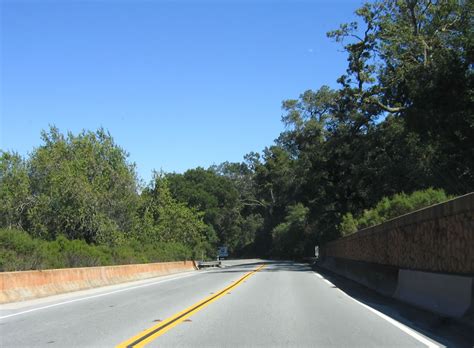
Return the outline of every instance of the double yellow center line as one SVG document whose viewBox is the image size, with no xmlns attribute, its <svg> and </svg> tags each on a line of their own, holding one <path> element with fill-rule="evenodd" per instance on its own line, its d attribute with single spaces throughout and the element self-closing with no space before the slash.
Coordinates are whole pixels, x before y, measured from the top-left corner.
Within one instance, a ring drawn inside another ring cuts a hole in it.
<svg viewBox="0 0 474 348">
<path fill-rule="evenodd" d="M 127 340 L 119 344 L 116 348 L 135 347 L 142 347 L 159 337 L 175 326 L 182 322 L 191 316 L 226 294 L 229 291 L 235 288 L 248 278 L 263 268 L 266 265 L 261 265 L 254 270 L 247 273 L 231 285 L 210 296 L 180 312 L 174 315 L 154 326 Z"/>
</svg>

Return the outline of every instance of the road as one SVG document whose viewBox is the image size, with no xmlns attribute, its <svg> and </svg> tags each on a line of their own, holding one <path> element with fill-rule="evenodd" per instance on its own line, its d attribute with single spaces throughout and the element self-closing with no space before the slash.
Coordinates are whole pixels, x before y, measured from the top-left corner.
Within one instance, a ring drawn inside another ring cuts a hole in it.
<svg viewBox="0 0 474 348">
<path fill-rule="evenodd" d="M 349 296 L 324 275 L 314 271 L 306 264 L 257 260 L 226 261 L 223 268 L 204 270 L 109 287 L 84 291 L 31 301 L 0 306 L 1 347 L 108 347 L 129 345 L 155 347 L 244 347 L 257 346 L 276 347 L 280 346 L 301 347 L 394 347 L 435 347 L 449 344 L 449 335 L 445 336 L 431 332 L 421 325 L 421 330 L 410 322 L 401 323 L 390 312 L 390 307 L 383 306 L 385 314 L 374 307 Z"/>
</svg>

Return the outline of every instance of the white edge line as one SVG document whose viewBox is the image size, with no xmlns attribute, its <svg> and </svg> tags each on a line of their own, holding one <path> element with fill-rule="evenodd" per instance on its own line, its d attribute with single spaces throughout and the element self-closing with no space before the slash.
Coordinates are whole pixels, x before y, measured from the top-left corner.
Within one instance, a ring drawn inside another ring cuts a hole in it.
<svg viewBox="0 0 474 348">
<path fill-rule="evenodd" d="M 333 283 L 332 283 L 326 279 L 323 278 L 323 281 L 329 285 L 335 287 Z"/>
<path fill-rule="evenodd" d="M 412 329 L 390 317 L 363 303 L 351 297 L 341 290 L 337 289 L 342 293 L 349 297 L 351 299 L 380 317 L 384 319 L 392 324 L 409 335 L 431 348 L 436 348 L 443 347 L 439 345 L 426 338 Z"/>
<path fill-rule="evenodd" d="M 72 303 L 100 297 L 135 289 L 154 285 L 170 281 L 189 277 L 197 275 L 203 273 L 195 273 L 178 276 L 153 282 L 117 290 L 95 295 L 80 298 L 61 302 L 41 307 L 39 307 L 20 312 L 15 313 L 0 317 L 0 319 L 4 319 L 24 314 L 34 312 L 40 310 L 54 307 Z"/>
<path fill-rule="evenodd" d="M 437 344 L 426 338 L 412 329 L 405 325 L 390 317 L 367 305 L 361 302 L 350 296 L 346 293 L 340 289 L 336 287 L 340 292 L 350 299 L 382 318 L 412 337 L 422 343 L 431 348 L 438 348 L 443 346 Z M 334 286 L 333 284 L 323 277 L 318 273 L 315 274 L 329 284 Z"/>
</svg>

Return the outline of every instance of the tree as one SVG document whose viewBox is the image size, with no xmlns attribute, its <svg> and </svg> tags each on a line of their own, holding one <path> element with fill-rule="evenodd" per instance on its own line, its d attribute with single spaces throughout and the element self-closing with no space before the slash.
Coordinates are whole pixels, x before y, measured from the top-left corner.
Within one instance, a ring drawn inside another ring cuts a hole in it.
<svg viewBox="0 0 474 348">
<path fill-rule="evenodd" d="M 30 181 L 29 181 L 27 164 L 23 158 L 15 153 L 0 151 L 0 226 L 5 226 L 9 228 L 19 228 L 21 229 L 25 227 L 27 210 L 34 204 L 34 200 L 30 193 Z"/>
<path fill-rule="evenodd" d="M 433 159 L 430 183 L 437 186 L 446 186 L 450 192 L 461 193 L 474 187 L 473 159 L 470 153 L 474 145 L 474 120 L 472 91 L 474 86 L 474 73 L 472 66 L 474 60 L 473 1 L 441 0 L 406 0 L 402 1 L 384 0 L 365 5 L 355 12 L 362 20 L 362 24 L 356 22 L 342 25 L 328 35 L 340 42 L 345 42 L 349 65 L 345 75 L 341 76 L 342 92 L 360 111 L 364 111 L 366 122 L 390 113 L 405 120 L 408 131 L 416 133 L 427 147 L 433 148 L 436 155 Z"/>
<path fill-rule="evenodd" d="M 173 198 L 169 189 L 168 182 L 165 177 L 155 174 L 152 185 L 146 188 L 142 194 L 142 204 L 139 215 L 140 221 L 136 234 L 142 243 L 173 242 L 179 242 L 191 248 L 194 252 L 196 256 L 201 256 L 201 253 L 210 254 L 217 238 L 213 230 L 206 225 L 203 220 L 203 213 L 193 208 L 188 207 L 185 203 L 179 202 Z"/>
<path fill-rule="evenodd" d="M 28 209 L 28 229 L 33 235 L 52 240 L 57 234 L 63 234 L 72 239 L 83 239 L 88 242 L 113 243 L 122 238 L 124 233 L 131 230 L 138 197 L 134 165 L 127 163 L 127 153 L 115 144 L 109 133 L 100 128 L 96 133 L 84 131 L 76 137 L 71 133 L 64 137 L 56 127 L 51 127 L 49 132 L 42 132 L 43 145 L 34 150 L 29 161 L 29 174 L 31 185 L 31 191 L 35 204 Z"/>
<path fill-rule="evenodd" d="M 300 258 L 304 256 L 305 235 L 307 232 L 308 222 L 307 218 L 309 210 L 300 203 L 288 207 L 284 222 L 276 226 L 272 231 L 273 241 L 273 253 L 281 257 L 296 258 Z"/>
<path fill-rule="evenodd" d="M 458 194 L 470 191 L 474 189 L 472 150 L 474 146 L 473 99 L 473 65 L 472 1 L 384 0 L 366 4 L 355 12 L 361 21 L 342 25 L 327 35 L 343 45 L 348 57 L 347 71 L 338 79 L 340 87 L 334 90 L 324 86 L 315 91 L 307 90 L 297 99 L 283 101 L 285 131 L 281 133 L 275 145 L 266 149 L 262 158 L 252 155 L 252 161 L 255 171 L 256 201 L 263 203 L 265 221 L 263 233 L 257 236 L 256 244 L 263 244 L 262 250 L 268 250 L 273 241 L 273 250 L 288 253 L 281 245 L 291 241 L 282 237 L 288 235 L 287 208 L 300 204 L 308 208 L 307 221 L 309 233 L 298 235 L 304 242 L 304 250 L 309 252 L 311 244 L 323 243 L 340 235 L 337 227 L 346 213 L 360 214 L 368 207 L 374 205 L 384 197 L 403 191 L 410 192 L 431 186 L 444 188 L 449 192 Z"/>
<path fill-rule="evenodd" d="M 204 222 L 210 226 L 216 233 L 218 237 L 219 243 L 228 246 L 231 253 L 237 252 L 240 245 L 246 244 L 242 241 L 242 233 L 241 229 L 242 217 L 240 214 L 241 204 L 239 192 L 234 183 L 230 178 L 216 173 L 215 169 L 209 169 L 197 168 L 186 171 L 184 174 L 170 174 L 166 175 L 172 195 L 179 201 L 185 203 L 198 210 L 204 212 Z"/>
</svg>

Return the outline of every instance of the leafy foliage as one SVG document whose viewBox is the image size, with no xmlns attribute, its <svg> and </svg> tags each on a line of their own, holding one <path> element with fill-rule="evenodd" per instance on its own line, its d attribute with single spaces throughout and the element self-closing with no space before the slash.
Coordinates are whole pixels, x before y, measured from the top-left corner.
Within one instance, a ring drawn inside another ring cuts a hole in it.
<svg viewBox="0 0 474 348">
<path fill-rule="evenodd" d="M 212 230 L 202 220 L 203 214 L 176 201 L 171 195 L 166 182 L 157 177 L 153 185 L 141 189 L 140 195 L 134 165 L 127 163 L 127 153 L 115 144 L 110 134 L 101 129 L 96 132 L 83 132 L 76 136 L 70 133 L 66 137 L 52 126 L 49 131 L 42 134 L 43 145 L 33 151 L 26 161 L 14 153 L 2 152 L 0 159 L 0 204 L 1 208 L 0 227 L 8 227 L 11 231 L 3 231 L 1 259 L 4 269 L 21 269 L 102 265 L 118 263 L 163 261 L 179 258 L 189 258 L 197 255 L 204 256 L 213 254 L 216 238 Z M 27 234 L 16 229 L 26 230 Z"/>
<path fill-rule="evenodd" d="M 134 208 L 138 199 L 134 167 L 126 162 L 127 154 L 113 142 L 112 137 L 101 128 L 96 132 L 83 132 L 77 136 L 70 134 L 64 136 L 54 127 L 42 134 L 44 144 L 32 152 L 29 162 L 30 189 L 34 202 L 27 212 L 28 222 L 26 227 L 33 235 L 52 240 L 60 233 L 71 239 L 83 239 L 88 242 L 111 243 L 118 242 L 123 232 L 130 229 Z"/>
<path fill-rule="evenodd" d="M 300 203 L 288 207 L 286 216 L 283 222 L 275 227 L 272 232 L 273 240 L 273 252 L 281 257 L 297 258 L 304 254 L 304 245 L 305 237 L 303 234 L 307 233 L 307 217 L 309 210 Z"/>
<path fill-rule="evenodd" d="M 343 46 L 348 58 L 347 70 L 338 80 L 340 87 L 335 89 L 324 86 L 315 91 L 306 91 L 297 99 L 283 101 L 283 122 L 287 126 L 274 145 L 264 150 L 262 157 L 253 154 L 257 199 L 263 203 L 264 228 L 255 241 L 260 253 L 288 254 L 288 250 L 282 248 L 281 236 L 286 236 L 291 224 L 287 221 L 288 208 L 300 203 L 308 209 L 306 223 L 298 227 L 304 246 L 302 254 L 310 254 L 313 246 L 338 237 L 342 231 L 352 231 L 361 226 L 347 214 L 361 216 L 367 207 L 375 206 L 382 199 L 400 192 L 412 192 L 433 187 L 443 189 L 450 194 L 462 194 L 474 190 L 474 166 L 472 152 L 474 147 L 473 98 L 473 44 L 472 1 L 383 0 L 365 4 L 355 12 L 360 21 L 342 25 L 327 35 Z M 389 210 L 394 214 L 407 212 L 411 208 L 400 203 L 400 209 Z M 366 224 L 389 218 L 368 215 Z M 408 204 L 401 193 L 399 199 Z"/>
<path fill-rule="evenodd" d="M 441 189 L 437 190 L 431 188 L 424 190 L 416 191 L 408 195 L 403 193 L 396 194 L 390 198 L 384 197 L 373 209 L 364 210 L 362 214 L 355 219 L 351 213 L 345 214 L 339 227 L 342 235 L 347 235 L 355 232 L 360 229 L 376 225 L 391 219 L 422 208 L 430 206 L 434 204 L 443 202 L 453 197 L 448 195 Z"/>
<path fill-rule="evenodd" d="M 139 186 L 134 165 L 127 162 L 127 153 L 113 142 L 113 138 L 104 130 L 63 135 L 54 126 L 42 134 L 43 142 L 26 160 L 14 153 L 0 152 L 0 227 L 10 228 L 1 232 L 0 263 L 4 269 L 20 269 L 164 260 L 181 257 L 214 257 L 218 244 L 228 245 L 231 255 L 249 255 L 295 257 L 312 254 L 314 246 L 367 226 L 474 189 L 474 68 L 473 1 L 443 0 L 376 0 L 356 10 L 358 21 L 342 25 L 327 35 L 342 46 L 347 55 L 347 67 L 338 80 L 339 88 L 322 87 L 304 92 L 297 98 L 282 101 L 282 121 L 286 127 L 274 143 L 260 153 L 250 152 L 241 163 L 225 163 L 207 168 L 191 169 L 182 174 L 170 173 L 157 175 L 148 186 Z"/>
<path fill-rule="evenodd" d="M 71 240 L 59 235 L 53 242 L 33 237 L 25 231 L 13 229 L 0 229 L 0 271 L 15 271 L 35 269 L 44 269 L 74 267 L 99 266 L 103 265 L 141 263 L 191 259 L 193 250 L 180 243 L 150 243 L 146 245 L 131 241 L 113 247 L 89 244 L 82 240 Z"/>
<path fill-rule="evenodd" d="M 140 223 L 135 235 L 142 243 L 167 242 L 181 243 L 191 248 L 195 251 L 196 256 L 210 252 L 217 239 L 213 230 L 203 222 L 203 213 L 199 212 L 183 203 L 179 202 L 172 196 L 168 186 L 168 179 L 155 175 L 153 185 L 145 189 L 141 196 L 142 200 L 139 217 Z"/>
<path fill-rule="evenodd" d="M 231 253 L 236 254 L 253 242 L 254 235 L 260 227 L 261 218 L 245 208 L 247 203 L 252 201 L 252 184 L 249 169 L 243 164 L 228 163 L 209 169 L 198 168 L 189 170 L 182 174 L 170 174 L 166 176 L 173 196 L 187 205 L 204 213 L 203 217 L 204 221 L 211 228 L 207 239 L 213 242 L 219 240 L 221 244 L 227 245 Z M 214 233 L 216 237 L 210 238 Z"/>
<path fill-rule="evenodd" d="M 29 185 L 30 185 L 27 165 L 23 159 L 17 154 L 0 151 L 0 213 L 0 226 L 2 226 L 22 228 L 25 223 L 26 213 L 27 208 L 33 203 L 29 191 Z"/>
</svg>

